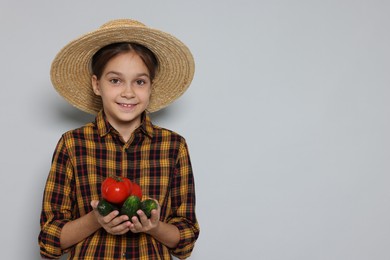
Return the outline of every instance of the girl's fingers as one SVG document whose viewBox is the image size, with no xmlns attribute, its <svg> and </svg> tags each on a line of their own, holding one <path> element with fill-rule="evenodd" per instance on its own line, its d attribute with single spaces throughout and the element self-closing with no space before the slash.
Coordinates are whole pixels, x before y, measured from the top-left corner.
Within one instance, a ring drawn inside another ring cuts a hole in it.
<svg viewBox="0 0 390 260">
<path fill-rule="evenodd" d="M 92 200 L 90 204 L 94 210 L 95 209 L 96 209 L 98 205 L 99 201 L 97 200 Z"/>
<path fill-rule="evenodd" d="M 148 225 L 148 219 L 146 215 L 142 210 L 138 210 L 137 213 L 139 217 L 140 223 L 141 221 L 142 226 L 144 226 Z"/>
<path fill-rule="evenodd" d="M 120 235 L 125 233 L 129 231 L 130 222 L 128 221 L 126 221 L 122 223 L 109 229 L 109 233 L 117 235 Z"/>
<path fill-rule="evenodd" d="M 159 221 L 159 214 L 157 210 L 153 209 L 151 212 L 150 222 L 151 221 L 153 223 L 155 223 Z"/>
</svg>

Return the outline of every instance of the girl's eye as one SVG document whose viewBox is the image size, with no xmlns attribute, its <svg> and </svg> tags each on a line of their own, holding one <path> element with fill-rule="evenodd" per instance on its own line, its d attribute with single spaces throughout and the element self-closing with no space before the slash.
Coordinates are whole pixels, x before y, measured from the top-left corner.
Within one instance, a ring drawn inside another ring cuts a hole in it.
<svg viewBox="0 0 390 260">
<path fill-rule="evenodd" d="M 120 82 L 120 80 L 116 78 L 112 78 L 114 79 L 110 79 L 110 82 L 114 84 L 119 84 Z"/>
<path fill-rule="evenodd" d="M 144 85 L 146 82 L 143 80 L 138 80 L 136 81 L 137 85 L 143 86 L 141 85 Z"/>
</svg>

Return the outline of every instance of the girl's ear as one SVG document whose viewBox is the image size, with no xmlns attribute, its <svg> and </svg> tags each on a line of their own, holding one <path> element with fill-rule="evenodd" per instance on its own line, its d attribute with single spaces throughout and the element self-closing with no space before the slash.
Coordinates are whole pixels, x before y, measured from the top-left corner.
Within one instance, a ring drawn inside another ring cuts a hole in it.
<svg viewBox="0 0 390 260">
<path fill-rule="evenodd" d="M 100 90 L 99 81 L 96 76 L 97 75 L 93 75 L 91 79 L 91 83 L 92 85 L 93 91 L 96 95 L 100 96 Z"/>
</svg>

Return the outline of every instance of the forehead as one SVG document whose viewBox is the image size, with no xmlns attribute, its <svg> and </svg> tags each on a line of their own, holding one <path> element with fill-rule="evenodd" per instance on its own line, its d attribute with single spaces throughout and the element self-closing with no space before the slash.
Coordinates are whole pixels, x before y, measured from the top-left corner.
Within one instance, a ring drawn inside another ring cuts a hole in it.
<svg viewBox="0 0 390 260">
<path fill-rule="evenodd" d="M 112 72 L 125 73 L 137 72 L 138 73 L 140 72 L 149 73 L 148 69 L 141 57 L 136 53 L 132 51 L 132 52 L 121 53 L 111 58 L 107 63 L 104 69 L 104 73 Z"/>
</svg>

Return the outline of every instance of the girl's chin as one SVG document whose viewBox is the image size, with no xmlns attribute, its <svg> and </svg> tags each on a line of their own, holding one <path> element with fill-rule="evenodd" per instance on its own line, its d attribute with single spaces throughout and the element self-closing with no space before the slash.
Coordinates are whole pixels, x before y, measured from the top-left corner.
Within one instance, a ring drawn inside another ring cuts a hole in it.
<svg viewBox="0 0 390 260">
<path fill-rule="evenodd" d="M 118 115 L 117 118 L 119 121 L 126 122 L 132 122 L 139 119 L 141 115 L 142 114 L 127 114 L 125 115 Z"/>
<path fill-rule="evenodd" d="M 142 112 L 134 111 L 129 112 L 129 111 L 116 111 L 112 113 L 106 113 L 106 115 L 108 118 L 108 119 L 112 118 L 111 119 L 117 122 L 126 123 L 133 122 L 134 120 L 138 120 L 141 116 Z"/>
</svg>

